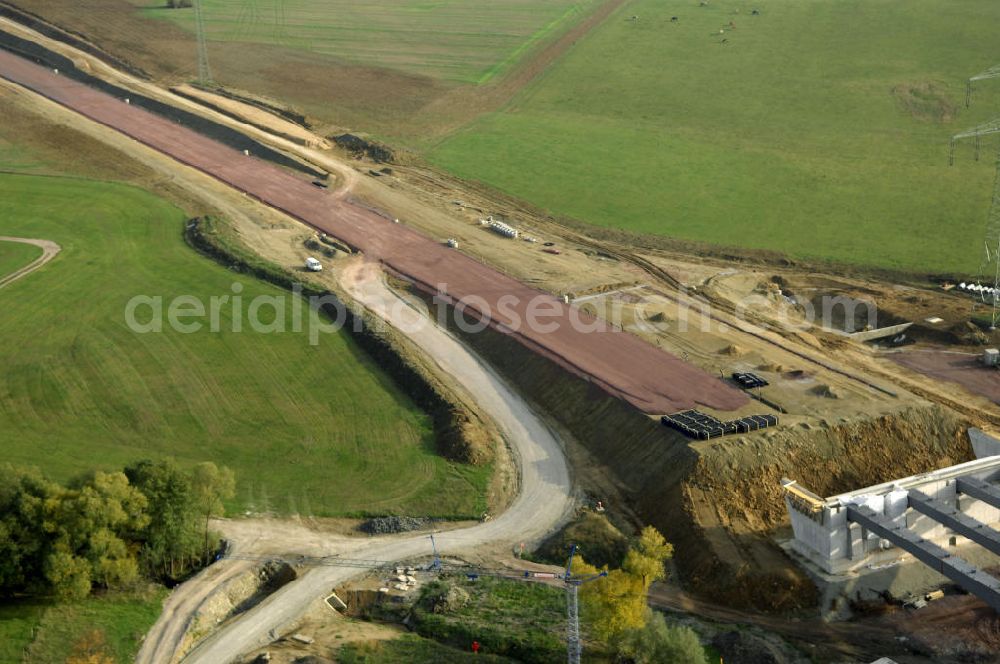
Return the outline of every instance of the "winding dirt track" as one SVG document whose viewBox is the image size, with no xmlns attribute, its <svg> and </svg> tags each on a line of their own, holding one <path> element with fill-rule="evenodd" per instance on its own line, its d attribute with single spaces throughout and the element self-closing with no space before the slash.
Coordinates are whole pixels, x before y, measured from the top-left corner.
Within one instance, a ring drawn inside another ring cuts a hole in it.
<svg viewBox="0 0 1000 664">
<path fill-rule="evenodd" d="M 471 527 L 436 533 L 436 546 L 442 554 L 469 556 L 481 552 L 494 555 L 519 542 L 536 542 L 567 519 L 573 505 L 569 472 L 558 438 L 514 391 L 447 331 L 427 322 L 425 315 L 398 298 L 385 285 L 377 265 L 358 263 L 342 272 L 341 281 L 351 297 L 404 333 L 475 399 L 478 405 L 497 423 L 515 456 L 520 480 L 519 495 L 503 514 L 491 521 Z M 185 663 L 218 664 L 268 643 L 287 629 L 311 602 L 326 595 L 331 589 L 363 571 L 347 567 L 315 567 L 207 639 L 185 658 Z M 357 540 L 319 534 L 304 528 L 284 527 L 278 535 L 266 529 L 257 535 L 244 524 L 220 522 L 218 526 L 234 543 L 234 550 L 239 556 L 278 551 L 321 556 L 340 554 L 351 558 L 397 561 L 426 556 L 432 551 L 426 534 Z M 137 661 L 141 664 L 170 662 L 180 644 L 188 616 L 203 602 L 215 581 L 211 577 L 185 584 L 172 595 L 165 614 L 150 631 Z M 220 564 L 227 570 L 240 562 L 227 560 Z"/>
<path fill-rule="evenodd" d="M 7 275 L 0 276 L 0 289 L 40 268 L 55 257 L 61 251 L 61 247 L 56 243 L 48 240 L 23 238 L 6 236 L 0 236 L 0 241 L 24 243 L 40 247 L 43 252 L 41 256 L 27 265 Z"/>
<path fill-rule="evenodd" d="M 441 293 L 447 301 L 465 303 L 468 312 L 485 318 L 495 327 L 513 333 L 520 342 L 649 414 L 658 414 L 701 405 L 728 412 L 746 403 L 746 396 L 699 369 L 644 342 L 592 318 L 574 308 L 446 247 L 402 225 L 397 225 L 367 209 L 336 198 L 299 177 L 266 162 L 242 154 L 177 124 L 62 76 L 8 52 L 0 51 L 0 76 L 29 89 L 205 173 L 317 229 L 326 232 L 408 278 L 429 293 Z"/>
</svg>

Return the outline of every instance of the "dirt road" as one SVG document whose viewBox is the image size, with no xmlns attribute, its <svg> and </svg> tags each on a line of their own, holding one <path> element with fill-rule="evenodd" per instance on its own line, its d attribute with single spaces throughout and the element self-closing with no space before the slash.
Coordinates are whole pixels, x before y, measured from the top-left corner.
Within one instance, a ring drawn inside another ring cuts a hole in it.
<svg viewBox="0 0 1000 664">
<path fill-rule="evenodd" d="M 520 477 L 520 493 L 508 510 L 495 520 L 467 528 L 436 533 L 437 549 L 444 554 L 470 556 L 481 554 L 503 555 L 519 542 L 535 542 L 554 529 L 569 515 L 572 506 L 570 474 L 558 439 L 536 413 L 510 388 L 465 347 L 442 328 L 425 324 L 425 316 L 386 288 L 377 264 L 358 262 L 343 271 L 341 281 L 352 297 L 405 334 L 476 400 L 479 407 L 495 421 L 514 454 Z M 200 645 L 183 661 L 216 664 L 267 644 L 314 601 L 337 585 L 366 570 L 335 567 L 318 567 L 310 570 Z M 237 551 L 242 554 L 281 552 L 396 561 L 432 553 L 427 535 L 364 539 L 322 535 L 308 528 L 285 524 L 277 538 L 270 528 L 255 528 L 246 524 L 219 522 L 224 533 L 236 542 Z M 168 662 L 183 635 L 175 626 L 165 627 L 176 615 L 162 617 L 147 639 L 157 643 L 141 653 L 139 662 Z M 201 597 L 206 585 L 215 585 L 214 578 L 198 578 L 187 588 L 182 586 L 174 595 Z M 189 602 L 179 599 L 172 603 L 183 607 Z"/>
<path fill-rule="evenodd" d="M 739 625 L 753 625 L 770 632 L 779 634 L 800 645 L 811 643 L 822 648 L 826 655 L 839 654 L 851 661 L 872 661 L 877 658 L 897 651 L 906 652 L 895 640 L 897 631 L 889 627 L 868 622 L 825 622 L 819 619 L 792 620 L 779 616 L 744 611 L 696 599 L 674 585 L 656 584 L 651 589 L 648 600 L 650 606 L 669 611 L 677 611 L 724 623 Z"/>
<path fill-rule="evenodd" d="M 213 565 L 185 583 L 168 596 L 157 622 L 146 635 L 135 662 L 146 664 L 157 664 L 172 661 L 174 653 L 180 648 L 186 633 L 197 611 L 215 590 L 219 588 L 228 580 L 244 573 L 253 566 L 252 562 L 244 560 L 224 560 Z"/>
<path fill-rule="evenodd" d="M 203 172 L 319 230 L 328 233 L 410 279 L 428 293 L 439 293 L 448 301 L 466 303 L 469 312 L 512 334 L 524 345 L 648 413 L 658 414 L 701 405 L 725 411 L 733 410 L 748 402 L 744 394 L 689 364 L 522 283 L 369 210 L 330 195 L 301 178 L 264 161 L 248 157 L 184 127 L 57 74 L 7 52 L 0 52 L 0 74 L 10 80 Z"/>
<path fill-rule="evenodd" d="M 40 247 L 43 252 L 41 256 L 29 264 L 7 275 L 0 275 L 0 288 L 26 276 L 32 272 L 40 268 L 55 257 L 61 250 L 60 246 L 54 242 L 48 240 L 23 238 L 4 236 L 0 236 L 0 241 L 24 243 Z"/>
</svg>

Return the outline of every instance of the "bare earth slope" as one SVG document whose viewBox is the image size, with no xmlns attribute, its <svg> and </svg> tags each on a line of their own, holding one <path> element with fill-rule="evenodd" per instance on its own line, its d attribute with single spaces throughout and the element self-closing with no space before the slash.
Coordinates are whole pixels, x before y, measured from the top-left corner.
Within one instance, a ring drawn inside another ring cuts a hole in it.
<svg viewBox="0 0 1000 664">
<path fill-rule="evenodd" d="M 5 52 L 0 52 L 0 71 L 4 78 L 33 90 L 100 123 L 113 128 L 188 165 L 198 169 L 364 252 L 368 257 L 409 278 L 428 293 L 440 293 L 450 302 L 464 302 L 471 313 L 488 316 L 492 325 L 512 332 L 524 345 L 555 360 L 559 364 L 648 413 L 667 413 L 699 405 L 730 411 L 746 403 L 747 397 L 697 368 L 667 354 L 632 335 L 623 333 L 523 284 L 366 209 L 332 197 L 306 181 L 265 162 L 245 156 L 195 132 Z M 529 315 L 545 325 L 526 325 Z M 593 330 L 585 333 L 575 319 Z M 499 306 L 503 296 L 508 296 L 507 306 Z"/>
</svg>

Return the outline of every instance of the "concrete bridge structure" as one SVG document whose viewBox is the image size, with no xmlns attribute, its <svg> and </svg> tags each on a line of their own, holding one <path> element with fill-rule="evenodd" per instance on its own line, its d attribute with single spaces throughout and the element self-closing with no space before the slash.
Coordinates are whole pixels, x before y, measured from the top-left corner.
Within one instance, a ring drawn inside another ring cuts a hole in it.
<svg viewBox="0 0 1000 664">
<path fill-rule="evenodd" d="M 1000 581 L 957 554 L 973 543 L 991 553 L 1000 565 L 1000 442 L 977 430 L 969 430 L 978 459 L 965 463 L 825 498 L 819 497 L 790 479 L 781 481 L 794 535 L 790 549 L 822 575 L 833 576 L 859 574 L 916 559 L 975 595 L 1000 613 Z"/>
</svg>

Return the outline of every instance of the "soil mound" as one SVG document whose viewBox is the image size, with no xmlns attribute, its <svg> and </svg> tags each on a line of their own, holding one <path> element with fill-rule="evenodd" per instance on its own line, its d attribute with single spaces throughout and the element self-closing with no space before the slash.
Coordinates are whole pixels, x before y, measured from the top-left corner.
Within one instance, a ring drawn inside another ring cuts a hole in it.
<svg viewBox="0 0 1000 664">
<path fill-rule="evenodd" d="M 339 146 L 351 152 L 357 156 L 366 156 L 374 161 L 378 163 L 393 163 L 395 160 L 395 155 L 391 149 L 381 144 L 367 140 L 359 136 L 349 133 L 345 133 L 331 138 Z"/>
<path fill-rule="evenodd" d="M 772 373 L 782 374 L 788 372 L 789 370 L 787 367 L 781 364 L 771 362 L 773 363 L 765 363 L 757 366 L 758 371 L 774 372 Z"/>
<path fill-rule="evenodd" d="M 621 564 L 628 550 L 628 541 L 624 534 L 603 515 L 592 512 L 585 512 L 544 542 L 538 550 L 538 554 L 547 561 L 561 565 L 565 564 L 566 554 L 572 544 L 577 544 L 584 553 L 587 562 L 598 567 L 604 566 L 617 567 Z"/>
<path fill-rule="evenodd" d="M 800 341 L 818 349 L 822 349 L 825 347 L 816 336 L 808 332 L 798 331 L 794 334 Z"/>
<path fill-rule="evenodd" d="M 446 592 L 433 598 L 433 603 L 431 609 L 433 613 L 451 613 L 459 610 L 465 607 L 470 600 L 470 594 L 464 589 L 460 587 L 454 586 L 449 588 Z"/>
<path fill-rule="evenodd" d="M 970 322 L 966 322 L 960 338 L 965 343 L 971 345 L 987 345 L 990 341 L 990 337 L 978 326 L 974 323 Z"/>
<path fill-rule="evenodd" d="M 829 385 L 822 384 L 813 387 L 810 391 L 814 395 L 826 398 L 834 399 L 838 399 L 842 398 L 841 393 Z"/>
<path fill-rule="evenodd" d="M 719 351 L 720 354 L 737 357 L 740 357 L 746 355 L 748 351 L 744 348 L 736 344 L 730 344 Z"/>
</svg>

